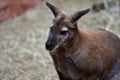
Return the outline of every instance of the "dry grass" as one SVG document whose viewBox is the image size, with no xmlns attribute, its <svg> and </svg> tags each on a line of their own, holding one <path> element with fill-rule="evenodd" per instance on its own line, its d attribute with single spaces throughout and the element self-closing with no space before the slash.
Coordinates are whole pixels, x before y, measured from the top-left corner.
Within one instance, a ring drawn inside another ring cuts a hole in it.
<svg viewBox="0 0 120 80">
<path fill-rule="evenodd" d="M 0 80 L 58 80 L 56 72 L 55 72 L 52 60 L 48 52 L 45 50 L 44 45 L 44 44 L 46 40 L 49 28 L 49 26 L 53 17 L 50 11 L 46 8 L 44 4 L 40 4 L 35 8 L 25 13 L 18 17 L 13 20 L 9 20 L 1 24 L 0 25 Z M 112 9 L 110 9 L 106 11 L 102 11 L 98 13 L 94 13 L 92 12 L 84 17 L 79 21 L 79 26 L 84 27 L 88 26 L 95 27 L 99 27 L 106 28 L 111 31 L 117 34 L 118 35 L 120 35 L 120 16 L 116 9 L 116 11 L 112 11 Z M 58 6 L 60 8 L 68 13 L 72 13 L 76 11 L 84 9 L 91 6 L 92 2 L 92 0 L 56 0 L 52 1 L 49 2 L 51 2 Z"/>
</svg>

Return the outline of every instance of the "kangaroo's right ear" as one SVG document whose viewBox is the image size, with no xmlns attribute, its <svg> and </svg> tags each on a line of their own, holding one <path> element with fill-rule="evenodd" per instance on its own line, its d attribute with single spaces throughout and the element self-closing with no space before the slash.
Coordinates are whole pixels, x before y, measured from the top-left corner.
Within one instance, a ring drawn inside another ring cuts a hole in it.
<svg viewBox="0 0 120 80">
<path fill-rule="evenodd" d="M 61 12 L 60 10 L 48 2 L 46 2 L 47 8 L 48 6 L 50 10 L 51 10 L 55 17 L 59 15 Z"/>
<path fill-rule="evenodd" d="M 71 16 L 72 20 L 72 22 L 75 22 L 79 20 L 79 18 L 80 18 L 86 14 L 90 11 L 90 8 L 86 9 L 85 10 L 79 11 L 75 13 Z"/>
</svg>

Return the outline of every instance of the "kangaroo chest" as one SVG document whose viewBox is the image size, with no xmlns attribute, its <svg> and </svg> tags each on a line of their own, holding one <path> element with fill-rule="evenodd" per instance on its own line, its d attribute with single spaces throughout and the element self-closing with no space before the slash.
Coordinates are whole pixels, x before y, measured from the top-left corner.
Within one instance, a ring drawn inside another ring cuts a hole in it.
<svg viewBox="0 0 120 80">
<path fill-rule="evenodd" d="M 70 59 L 65 59 L 62 61 L 63 60 L 57 61 L 55 65 L 57 65 L 56 69 L 60 72 L 61 72 L 64 77 L 69 80 L 99 80 L 97 76 L 95 74 L 88 76 L 85 74 L 89 74 L 85 72 L 87 71 L 83 70 L 79 70 L 78 67 L 77 68 L 75 64 L 77 63 L 75 63 Z"/>
<path fill-rule="evenodd" d="M 78 56 L 74 55 L 73 55 L 69 57 L 55 56 L 54 55 L 54 59 L 55 65 L 57 70 L 62 73 L 62 74 L 66 79 L 73 80 L 85 80 L 83 79 L 90 80 L 88 79 L 93 80 L 91 79 L 96 80 L 97 80 L 96 77 L 98 77 L 94 74 L 88 73 L 91 72 L 88 68 L 86 69 L 87 68 L 83 68 L 87 66 L 87 63 L 83 63 L 86 65 L 82 66 L 84 65 L 77 65 L 80 63 L 82 64 L 83 62 L 83 61 L 81 58 L 78 62 L 78 58 L 77 60 Z"/>
</svg>

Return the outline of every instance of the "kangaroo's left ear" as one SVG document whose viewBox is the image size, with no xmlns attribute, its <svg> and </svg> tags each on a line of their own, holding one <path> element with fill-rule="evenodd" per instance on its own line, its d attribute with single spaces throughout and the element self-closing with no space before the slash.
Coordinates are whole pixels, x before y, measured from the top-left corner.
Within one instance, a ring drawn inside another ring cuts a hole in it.
<svg viewBox="0 0 120 80">
<path fill-rule="evenodd" d="M 51 10 L 55 17 L 56 17 L 60 14 L 62 14 L 62 11 L 61 11 L 56 7 L 52 4 L 48 2 L 46 2 L 46 6 Z"/>
<path fill-rule="evenodd" d="M 86 14 L 90 11 L 90 8 L 88 8 L 88 9 L 80 11 L 75 13 L 71 16 L 72 22 L 77 22 L 75 21 L 79 20 L 79 18 Z"/>
</svg>

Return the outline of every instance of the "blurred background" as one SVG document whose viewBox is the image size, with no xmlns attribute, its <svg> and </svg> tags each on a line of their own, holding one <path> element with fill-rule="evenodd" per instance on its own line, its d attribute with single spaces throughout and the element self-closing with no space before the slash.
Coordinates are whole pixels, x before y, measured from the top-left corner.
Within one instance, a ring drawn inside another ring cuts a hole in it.
<svg viewBox="0 0 120 80">
<path fill-rule="evenodd" d="M 60 8 L 62 10 L 69 14 L 73 13 L 79 10 L 82 10 L 87 8 L 91 8 L 91 12 L 83 17 L 79 20 L 79 27 L 96 27 L 103 28 L 112 32 L 119 36 L 120 36 L 120 0 L 0 0 L 0 80 L 58 80 L 58 77 L 54 68 L 52 59 L 48 52 L 45 50 L 44 45 L 47 38 L 48 33 L 49 29 L 49 25 L 51 25 L 52 20 L 54 17 L 53 15 L 45 5 L 45 1 L 48 1 Z M 113 79 L 116 80 L 120 80 L 118 79 Z"/>
</svg>

